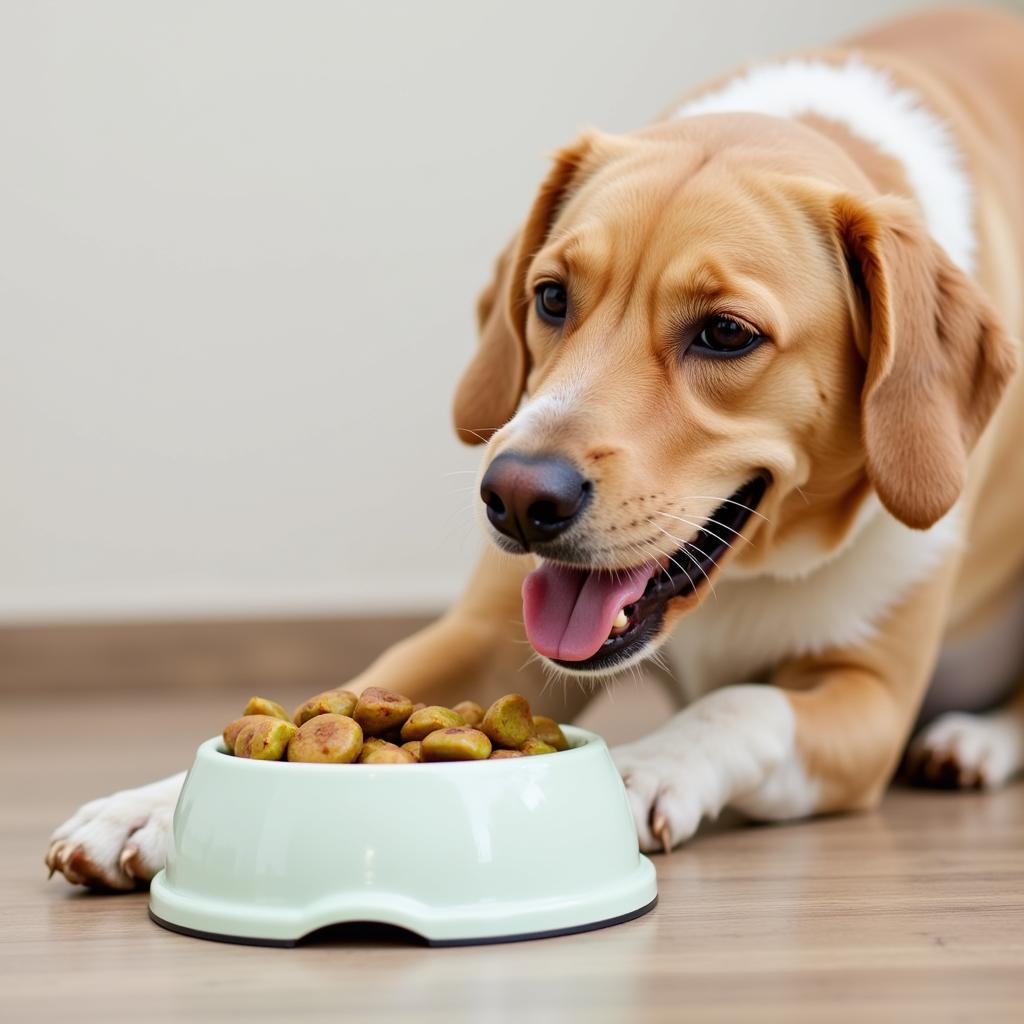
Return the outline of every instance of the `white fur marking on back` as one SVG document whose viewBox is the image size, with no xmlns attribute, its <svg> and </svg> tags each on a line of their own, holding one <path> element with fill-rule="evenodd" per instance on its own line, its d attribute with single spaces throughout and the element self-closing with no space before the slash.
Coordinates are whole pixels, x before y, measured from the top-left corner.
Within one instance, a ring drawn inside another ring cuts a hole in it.
<svg viewBox="0 0 1024 1024">
<path fill-rule="evenodd" d="M 843 124 L 851 131 L 901 163 L 922 208 L 929 231 L 956 264 L 968 274 L 973 269 L 976 244 L 971 183 L 953 135 L 945 123 L 929 109 L 915 92 L 896 84 L 888 74 L 853 57 L 840 66 L 819 61 L 797 60 L 755 67 L 716 90 L 685 103 L 673 114 L 676 118 L 714 113 L 747 112 L 786 117 L 814 114 Z"/>
</svg>

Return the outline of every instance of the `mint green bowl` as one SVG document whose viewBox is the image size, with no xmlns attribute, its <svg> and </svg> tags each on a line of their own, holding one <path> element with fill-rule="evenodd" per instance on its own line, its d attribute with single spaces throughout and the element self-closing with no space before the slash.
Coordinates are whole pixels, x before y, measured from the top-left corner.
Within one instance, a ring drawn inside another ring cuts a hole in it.
<svg viewBox="0 0 1024 1024">
<path fill-rule="evenodd" d="M 152 880 L 149 914 L 164 927 L 205 938 L 274 945 L 292 945 L 321 927 L 346 922 L 373 922 L 402 927 L 438 945 L 504 941 L 593 929 L 637 917 L 654 907 L 657 882 L 651 862 L 641 855 L 625 791 L 603 739 L 592 732 L 565 726 L 570 749 L 556 754 L 494 761 L 403 765 L 334 765 L 252 761 L 228 756 L 219 736 L 201 744 L 178 801 L 166 868 Z"/>
</svg>

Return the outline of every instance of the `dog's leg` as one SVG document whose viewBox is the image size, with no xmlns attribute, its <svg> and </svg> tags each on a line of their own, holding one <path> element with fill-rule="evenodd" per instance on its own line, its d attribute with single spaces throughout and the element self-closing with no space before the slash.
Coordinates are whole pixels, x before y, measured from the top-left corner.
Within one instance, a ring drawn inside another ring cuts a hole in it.
<svg viewBox="0 0 1024 1024">
<path fill-rule="evenodd" d="M 730 685 L 701 697 L 651 736 L 613 752 L 627 787 L 643 849 L 667 848 L 692 836 L 703 817 L 712 817 L 728 804 L 759 820 L 784 820 L 824 812 L 873 807 L 881 797 L 899 759 L 937 658 L 952 576 L 952 564 L 941 569 L 932 580 L 917 587 L 878 623 L 874 637 L 864 645 L 787 663 L 776 670 L 769 685 Z"/>
<path fill-rule="evenodd" d="M 907 755 L 907 774 L 911 781 L 921 785 L 943 788 L 996 788 L 1024 769 L 1024 688 L 1006 704 L 990 712 L 979 714 L 947 712 L 925 727 L 912 743 Z"/>
</svg>

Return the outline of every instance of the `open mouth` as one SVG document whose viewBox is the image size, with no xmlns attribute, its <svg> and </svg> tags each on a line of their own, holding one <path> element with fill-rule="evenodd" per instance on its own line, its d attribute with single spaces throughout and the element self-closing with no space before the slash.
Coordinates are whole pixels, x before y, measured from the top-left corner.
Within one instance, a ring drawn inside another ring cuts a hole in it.
<svg viewBox="0 0 1024 1024">
<path fill-rule="evenodd" d="M 717 562 L 738 537 L 765 494 L 769 480 L 761 474 L 745 484 L 719 505 L 693 538 L 675 552 L 650 563 L 624 570 L 592 570 L 547 562 L 528 576 L 523 586 L 524 622 L 529 640 L 536 651 L 557 664 L 578 671 L 607 670 L 625 662 L 644 649 L 660 629 L 667 604 L 672 599 L 690 595 L 709 582 Z"/>
</svg>

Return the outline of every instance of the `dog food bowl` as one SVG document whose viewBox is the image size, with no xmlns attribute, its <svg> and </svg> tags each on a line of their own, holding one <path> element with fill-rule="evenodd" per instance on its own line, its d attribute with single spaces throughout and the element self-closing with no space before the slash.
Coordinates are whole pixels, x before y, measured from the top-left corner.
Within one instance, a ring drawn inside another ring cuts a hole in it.
<svg viewBox="0 0 1024 1024">
<path fill-rule="evenodd" d="M 576 727 L 563 727 L 571 749 L 556 754 L 488 761 L 395 765 L 345 765 L 254 761 L 229 756 L 219 736 L 200 745 L 177 805 L 166 867 L 152 881 L 149 913 L 159 925 L 197 937 L 246 943 L 289 946 L 322 927 L 347 922 L 373 922 L 402 927 L 437 946 L 507 941 L 589 930 L 635 918 L 652 909 L 656 900 L 655 870 L 641 853 L 625 791 L 603 739 Z"/>
</svg>

